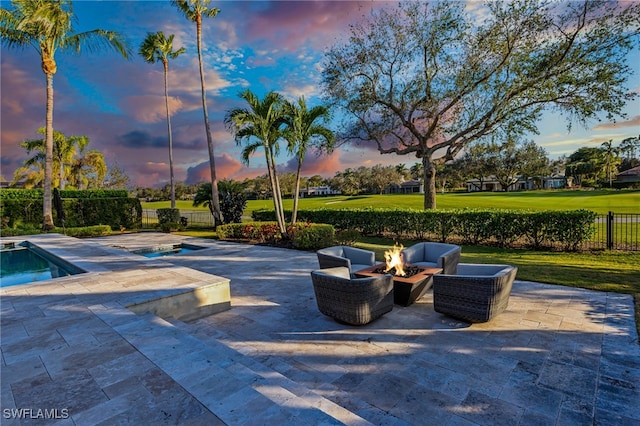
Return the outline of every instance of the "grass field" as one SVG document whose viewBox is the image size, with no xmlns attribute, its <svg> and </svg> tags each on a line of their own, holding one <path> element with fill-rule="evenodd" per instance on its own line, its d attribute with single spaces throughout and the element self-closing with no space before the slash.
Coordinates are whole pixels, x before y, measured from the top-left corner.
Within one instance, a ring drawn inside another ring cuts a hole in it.
<svg viewBox="0 0 640 426">
<path fill-rule="evenodd" d="M 594 191 L 577 191 L 559 190 L 557 191 L 534 191 L 503 193 L 453 193 L 437 194 L 437 209 L 486 208 L 544 210 L 560 210 L 587 209 L 603 215 L 610 211 L 618 213 L 640 213 L 640 191 L 610 191 L 606 190 Z M 404 208 L 423 209 L 423 194 L 390 194 L 388 195 L 373 195 L 343 196 L 308 198 L 300 200 L 300 209 L 335 208 Z M 250 216 L 252 211 L 260 209 L 273 209 L 273 200 L 248 200 L 245 216 Z M 207 210 L 203 207 L 195 208 L 190 201 L 178 201 L 176 207 L 182 210 Z M 143 203 L 145 209 L 169 208 L 169 201 L 165 202 Z M 292 209 L 293 199 L 284 199 L 285 209 Z"/>
</svg>

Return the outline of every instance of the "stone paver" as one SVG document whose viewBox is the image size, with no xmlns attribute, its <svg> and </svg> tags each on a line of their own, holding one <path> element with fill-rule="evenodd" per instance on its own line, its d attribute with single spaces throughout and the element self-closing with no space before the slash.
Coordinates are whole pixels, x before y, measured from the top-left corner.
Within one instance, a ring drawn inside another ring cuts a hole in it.
<svg viewBox="0 0 640 426">
<path fill-rule="evenodd" d="M 1 375 L 1 408 L 20 410 L 23 424 L 327 424 L 451 425 L 548 424 L 640 424 L 640 353 L 631 296 L 516 281 L 507 311 L 489 323 L 469 325 L 434 312 L 431 291 L 411 307 L 398 307 L 380 319 L 363 327 L 346 326 L 321 315 L 316 307 L 309 272 L 318 266 L 314 253 L 150 233 L 130 234 L 81 241 L 60 236 L 47 237 L 48 248 L 74 263 L 79 262 L 91 273 L 42 283 L 0 289 Z M 189 285 L 191 276 L 196 283 L 204 273 L 231 279 L 231 310 L 186 323 L 170 318 L 134 314 L 124 306 L 170 290 L 171 282 Z M 151 262 L 121 250 L 184 242 L 207 248 Z M 47 421 L 31 418 L 39 410 L 57 410 L 58 418 Z M 22 424 L 3 415 L 2 424 Z"/>
</svg>

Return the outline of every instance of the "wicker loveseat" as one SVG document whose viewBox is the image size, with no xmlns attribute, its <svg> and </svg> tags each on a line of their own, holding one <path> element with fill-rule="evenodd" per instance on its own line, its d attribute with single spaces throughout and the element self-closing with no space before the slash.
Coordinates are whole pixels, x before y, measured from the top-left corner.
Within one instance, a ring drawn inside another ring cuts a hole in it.
<svg viewBox="0 0 640 426">
<path fill-rule="evenodd" d="M 393 287 L 393 280 L 391 275 L 387 274 L 375 277 L 359 278 L 352 278 L 347 267 L 336 267 L 312 271 L 311 276 L 318 307 L 321 313 L 341 322 L 354 325 L 364 325 L 391 311 L 394 303 Z"/>
<path fill-rule="evenodd" d="M 320 268 L 323 269 L 341 266 L 349 268 L 350 273 L 366 268 L 375 264 L 375 252 L 348 246 L 334 246 L 321 249 L 316 252 Z"/>
<path fill-rule="evenodd" d="M 434 309 L 438 312 L 469 322 L 486 322 L 504 311 L 507 307 L 513 283 L 517 273 L 517 267 L 508 265 L 482 264 L 466 264 L 460 263 L 458 266 L 456 275 L 450 275 L 438 274 L 433 277 L 433 289 Z"/>
<path fill-rule="evenodd" d="M 443 269 L 443 274 L 455 274 L 457 266 L 460 260 L 461 251 L 461 247 L 457 245 L 433 242 L 422 242 L 407 248 L 402 251 L 404 262 L 411 265 L 427 267 L 437 267 Z"/>
</svg>

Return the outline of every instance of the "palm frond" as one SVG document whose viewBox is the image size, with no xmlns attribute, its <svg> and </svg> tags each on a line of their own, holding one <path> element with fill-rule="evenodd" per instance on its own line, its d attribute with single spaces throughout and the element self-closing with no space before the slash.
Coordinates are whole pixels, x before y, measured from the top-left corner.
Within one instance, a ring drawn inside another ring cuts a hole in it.
<svg viewBox="0 0 640 426">
<path fill-rule="evenodd" d="M 107 49 L 111 49 L 121 54 L 124 58 L 128 59 L 131 53 L 131 49 L 126 39 L 118 32 L 99 29 L 71 35 L 61 40 L 60 45 L 60 49 L 71 51 L 80 54 L 83 48 L 92 53 Z"/>
</svg>

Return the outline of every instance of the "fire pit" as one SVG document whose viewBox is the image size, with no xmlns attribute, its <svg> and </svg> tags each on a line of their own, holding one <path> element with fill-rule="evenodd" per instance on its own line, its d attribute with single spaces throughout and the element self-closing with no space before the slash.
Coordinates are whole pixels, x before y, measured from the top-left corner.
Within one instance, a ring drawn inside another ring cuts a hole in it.
<svg viewBox="0 0 640 426">
<path fill-rule="evenodd" d="M 394 287 L 394 303 L 404 306 L 408 306 L 424 295 L 424 294 L 433 284 L 432 275 L 443 272 L 441 268 L 422 267 L 404 264 L 401 253 L 404 247 L 396 243 L 393 248 L 385 253 L 385 263 L 377 264 L 355 272 L 355 276 L 362 277 L 375 276 L 387 273 L 393 275 Z"/>
</svg>

